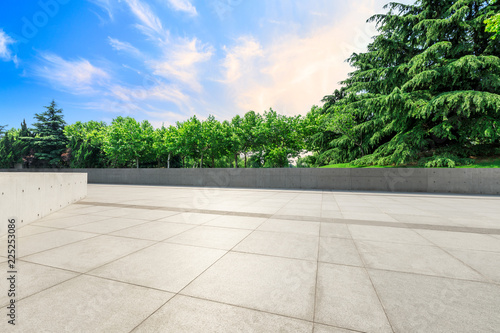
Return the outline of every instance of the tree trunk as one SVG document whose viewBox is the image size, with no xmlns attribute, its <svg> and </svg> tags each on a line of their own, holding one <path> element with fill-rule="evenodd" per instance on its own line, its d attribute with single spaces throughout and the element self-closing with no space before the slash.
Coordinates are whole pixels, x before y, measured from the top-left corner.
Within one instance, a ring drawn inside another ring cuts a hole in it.
<svg viewBox="0 0 500 333">
<path fill-rule="evenodd" d="M 201 153 L 200 168 L 203 168 L 203 153 Z"/>
<path fill-rule="evenodd" d="M 235 168 L 238 168 L 238 166 L 237 153 L 234 153 L 235 164 Z"/>
<path fill-rule="evenodd" d="M 247 168 L 247 154 L 245 151 L 244 156 L 244 161 L 245 159 L 244 167 Z"/>
<path fill-rule="evenodd" d="M 213 155 L 212 158 L 212 168 L 215 168 L 215 159 Z"/>
<path fill-rule="evenodd" d="M 136 168 L 139 168 L 139 160 L 140 159 L 136 158 Z"/>
<path fill-rule="evenodd" d="M 185 156 L 182 157 L 182 163 L 184 169 L 185 167 Z"/>
<path fill-rule="evenodd" d="M 167 164 L 167 168 L 170 168 L 170 161 L 171 153 L 168 154 Z"/>
</svg>

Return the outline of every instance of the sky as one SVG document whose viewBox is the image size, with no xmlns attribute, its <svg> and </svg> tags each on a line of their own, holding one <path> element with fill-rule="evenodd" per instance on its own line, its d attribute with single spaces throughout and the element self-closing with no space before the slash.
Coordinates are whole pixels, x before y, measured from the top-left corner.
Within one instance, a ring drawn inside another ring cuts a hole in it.
<svg viewBox="0 0 500 333">
<path fill-rule="evenodd" d="M 0 16 L 0 125 L 19 128 L 23 118 L 29 124 L 34 123 L 33 116 L 54 100 L 62 110 L 67 123 L 93 120 L 109 122 L 118 116 L 131 116 L 138 120 L 148 120 L 156 127 L 174 124 L 195 115 L 203 120 L 211 114 L 221 121 L 252 110 L 261 113 L 270 108 L 287 115 L 306 114 L 313 105 L 321 105 L 321 99 L 336 90 L 352 69 L 345 61 L 354 52 L 363 52 L 373 36 L 377 34 L 375 26 L 365 22 L 371 15 L 384 12 L 383 6 L 388 0 L 150 0 L 2 0 Z"/>
</svg>

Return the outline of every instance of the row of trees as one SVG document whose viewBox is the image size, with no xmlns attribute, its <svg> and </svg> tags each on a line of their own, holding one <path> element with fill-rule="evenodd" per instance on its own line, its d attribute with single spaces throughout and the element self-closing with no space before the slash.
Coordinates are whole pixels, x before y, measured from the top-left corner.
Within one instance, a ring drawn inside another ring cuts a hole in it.
<svg viewBox="0 0 500 333">
<path fill-rule="evenodd" d="M 496 1 L 474 0 L 419 0 L 413 5 L 389 3 L 387 14 L 373 16 L 368 20 L 377 22 L 379 34 L 368 47 L 368 52 L 352 55 L 348 60 L 354 70 L 343 83 L 343 87 L 323 99 L 325 103 L 321 108 L 314 107 L 306 117 L 317 119 L 317 130 L 311 137 L 312 147 L 317 153 L 309 159 L 313 164 L 318 165 L 350 162 L 361 165 L 398 165 L 418 162 L 428 166 L 451 166 L 472 161 L 468 157 L 500 154 L 500 43 L 498 36 L 500 24 L 500 3 Z"/>
<path fill-rule="evenodd" d="M 271 109 L 262 115 L 251 111 L 242 116 L 237 115 L 230 121 L 220 122 L 211 115 L 205 120 L 201 120 L 194 116 L 183 122 L 177 122 L 176 126 L 163 127 L 156 129 L 147 121 L 139 122 L 130 117 L 117 117 L 109 124 L 95 121 L 79 122 L 69 125 L 65 124 L 61 110 L 53 100 L 43 113 L 35 115 L 36 123 L 31 131 L 23 121 L 21 129 L 12 129 L 7 131 L 0 142 L 0 167 L 12 167 L 17 163 L 23 163 L 28 167 L 68 167 L 81 168 L 104 167 L 277 167 L 288 167 L 291 159 L 299 156 L 304 146 L 303 118 L 299 116 L 292 117 L 279 114 Z"/>
<path fill-rule="evenodd" d="M 361 165 L 396 165 L 419 163 L 429 167 L 452 166 L 471 162 L 470 156 L 500 155 L 500 37 L 500 0 L 418 0 L 412 5 L 389 3 L 387 14 L 375 15 L 368 21 L 376 21 L 379 33 L 368 46 L 368 52 L 352 55 L 348 60 L 354 70 L 334 94 L 324 97 L 322 107 L 314 106 L 306 116 L 287 117 L 270 110 L 261 115 L 252 111 L 222 123 L 211 116 L 203 121 L 195 117 L 171 126 L 154 129 L 148 121 L 138 122 L 129 117 L 117 117 L 110 125 L 93 121 L 65 126 L 61 111 L 53 101 L 44 113 L 35 115 L 37 121 L 31 131 L 24 122 L 20 129 L 9 130 L 0 141 L 0 163 L 4 168 L 20 161 L 35 166 L 106 167 L 283 167 L 289 165 L 289 160 L 304 151 L 315 152 L 306 159 L 306 164 L 313 166 L 348 162 Z"/>
</svg>

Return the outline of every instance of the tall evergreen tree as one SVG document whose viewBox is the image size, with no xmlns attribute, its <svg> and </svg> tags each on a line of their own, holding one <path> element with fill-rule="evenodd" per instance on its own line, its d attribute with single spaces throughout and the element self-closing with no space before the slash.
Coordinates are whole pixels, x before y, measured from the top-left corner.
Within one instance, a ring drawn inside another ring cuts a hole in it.
<svg viewBox="0 0 500 333">
<path fill-rule="evenodd" d="M 34 152 L 34 156 L 39 166 L 46 167 L 46 166 L 55 167 L 61 166 L 62 162 L 61 156 L 66 150 L 67 139 L 64 133 L 64 128 L 66 124 L 63 118 L 62 109 L 57 109 L 57 105 L 54 100 L 53 100 L 49 106 L 45 106 L 46 111 L 39 114 L 35 114 L 34 118 L 38 121 L 33 124 L 34 128 L 33 132 L 35 136 L 32 141 Z"/>
<path fill-rule="evenodd" d="M 500 3 L 492 4 L 484 0 L 419 0 L 413 5 L 390 3 L 386 14 L 376 15 L 368 20 L 377 22 L 379 34 L 369 46 L 367 53 L 353 54 L 348 60 L 355 69 L 343 83 L 345 87 L 335 96 L 327 96 L 324 108 L 332 123 L 347 119 L 342 126 L 331 126 L 330 130 L 336 131 L 340 135 L 329 143 L 334 153 L 333 162 L 347 162 L 355 160 L 359 164 L 405 164 L 419 159 L 426 161 L 428 166 L 451 166 L 469 156 L 498 153 L 500 148 L 500 45 L 498 40 L 492 40 L 490 32 L 485 31 L 485 20 L 499 12 Z"/>
<path fill-rule="evenodd" d="M 486 27 L 486 31 L 494 33 L 494 35 L 490 38 L 494 39 L 500 35 L 500 12 L 495 15 L 487 18 L 485 21 Z M 490 0 L 491 4 L 497 3 L 500 1 L 496 0 Z"/>
</svg>

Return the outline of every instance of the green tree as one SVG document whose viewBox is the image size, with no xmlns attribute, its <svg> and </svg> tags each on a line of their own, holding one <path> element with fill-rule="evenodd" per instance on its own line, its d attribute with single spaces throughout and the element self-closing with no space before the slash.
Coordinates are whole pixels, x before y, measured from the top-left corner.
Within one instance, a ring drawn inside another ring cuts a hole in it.
<svg viewBox="0 0 500 333">
<path fill-rule="evenodd" d="M 499 34 L 500 36 L 500 13 L 496 13 L 495 15 L 491 16 L 485 20 L 486 28 L 486 32 L 490 32 L 495 34 L 490 38 L 495 39 Z M 498 0 L 493 0 L 489 3 L 493 4 L 498 3 Z"/>
<path fill-rule="evenodd" d="M 356 141 L 361 144 L 352 150 L 353 142 L 346 133 L 330 142 L 331 149 L 338 152 L 336 163 L 353 161 L 358 164 L 404 164 L 418 160 L 441 159 L 445 155 L 456 161 L 469 156 L 491 154 L 499 150 L 500 89 L 500 48 L 498 40 L 491 40 L 485 29 L 484 19 L 499 10 L 499 5 L 477 0 L 444 1 L 420 0 L 413 5 L 390 3 L 388 13 L 374 16 L 369 21 L 377 21 L 379 34 L 368 47 L 368 52 L 352 55 L 348 60 L 355 69 L 344 82 L 339 96 L 328 96 L 324 112 L 335 116 L 340 102 L 343 112 L 351 115 L 352 131 L 360 136 Z"/>
<path fill-rule="evenodd" d="M 54 100 L 53 100 L 49 106 L 45 106 L 46 111 L 39 114 L 35 114 L 35 118 L 37 122 L 33 124 L 34 127 L 33 132 L 35 136 L 31 142 L 34 150 L 34 156 L 38 165 L 44 167 L 48 166 L 53 167 L 57 167 L 62 166 L 62 155 L 66 149 L 67 139 L 64 133 L 64 128 L 66 124 L 62 113 L 62 109 L 57 109 L 57 105 Z"/>
<path fill-rule="evenodd" d="M 290 158 L 298 157 L 303 148 L 301 129 L 301 124 L 302 120 L 300 116 L 292 117 L 281 115 L 272 109 L 263 113 L 263 122 L 255 130 L 258 141 L 256 154 L 256 158 L 260 158 L 264 167 L 285 167 L 289 166 Z"/>
<path fill-rule="evenodd" d="M 237 133 L 240 143 L 241 151 L 244 155 L 244 167 L 247 168 L 247 157 L 249 152 L 257 150 L 259 146 L 260 146 L 264 143 L 266 139 L 261 130 L 259 130 L 263 123 L 263 119 L 261 115 L 253 111 L 248 111 L 241 120 L 240 130 Z"/>
<path fill-rule="evenodd" d="M 14 164 L 23 163 L 25 158 L 30 152 L 30 141 L 33 135 L 27 127 L 25 120 L 21 124 L 21 129 L 17 129 L 13 128 L 5 132 L 3 136 L 0 139 L 0 168 L 11 168 L 16 165 Z"/>
<path fill-rule="evenodd" d="M 177 146 L 178 134 L 178 129 L 173 126 L 169 126 L 167 129 L 163 124 L 162 127 L 154 131 L 154 140 L 153 147 L 156 157 L 158 161 L 158 165 L 161 165 L 161 161 L 166 160 L 167 169 L 171 167 L 171 162 L 178 150 Z"/>
<path fill-rule="evenodd" d="M 140 123 L 133 118 L 120 116 L 114 119 L 111 124 L 107 129 L 103 147 L 106 154 L 114 166 L 121 167 L 126 167 L 135 164 L 135 168 L 139 168 L 140 162 L 149 163 L 154 160 L 153 143 L 154 138 L 153 136 L 154 130 L 151 124 L 146 120 Z"/>
<path fill-rule="evenodd" d="M 68 140 L 68 146 L 71 155 L 69 164 L 71 168 L 94 168 L 105 167 L 107 163 L 107 159 L 104 150 L 104 142 L 107 126 L 104 122 L 91 121 L 83 123 L 79 121 L 71 125 L 65 127 L 64 132 Z"/>
<path fill-rule="evenodd" d="M 199 165 L 201 157 L 202 149 L 202 124 L 200 120 L 195 116 L 194 116 L 185 121 L 177 123 L 178 133 L 176 143 L 177 151 L 182 157 L 183 163 L 183 167 L 187 166 L 186 165 L 185 160 L 187 158 L 193 160 L 193 166 Z"/>
<path fill-rule="evenodd" d="M 202 123 L 201 130 L 201 167 L 203 164 L 203 156 L 205 155 L 209 157 L 211 162 L 211 167 L 214 168 L 215 166 L 215 160 L 220 158 L 224 156 L 228 149 L 228 142 L 231 138 L 227 136 L 228 134 L 227 127 L 222 124 L 211 115 Z"/>
</svg>

